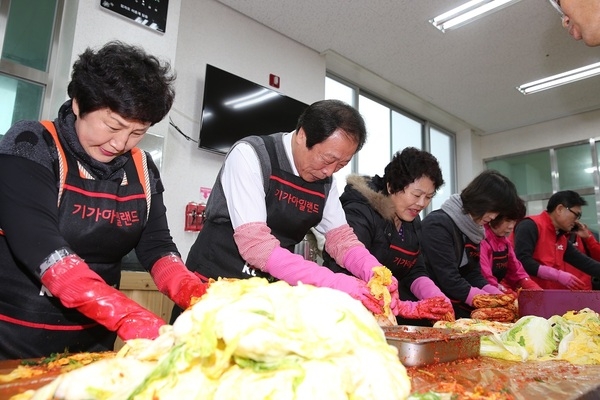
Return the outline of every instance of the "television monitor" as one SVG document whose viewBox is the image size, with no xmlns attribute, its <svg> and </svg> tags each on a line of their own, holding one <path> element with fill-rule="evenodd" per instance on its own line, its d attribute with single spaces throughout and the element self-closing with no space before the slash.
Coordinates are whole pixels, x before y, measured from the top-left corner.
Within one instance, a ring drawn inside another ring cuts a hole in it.
<svg viewBox="0 0 600 400">
<path fill-rule="evenodd" d="M 202 115 L 199 139 L 199 148 L 218 153 L 225 154 L 236 141 L 251 135 L 267 135 L 279 132 L 292 132 L 295 128 L 300 114 L 306 109 L 308 105 L 278 92 L 218 68 L 207 64 L 202 106 Z"/>
</svg>

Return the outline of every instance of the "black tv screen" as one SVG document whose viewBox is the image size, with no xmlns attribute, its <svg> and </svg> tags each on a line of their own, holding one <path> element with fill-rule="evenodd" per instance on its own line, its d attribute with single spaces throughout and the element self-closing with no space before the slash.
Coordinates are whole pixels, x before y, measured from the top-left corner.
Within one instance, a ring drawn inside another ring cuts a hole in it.
<svg viewBox="0 0 600 400">
<path fill-rule="evenodd" d="M 202 107 L 202 118 L 199 139 L 199 148 L 219 153 L 226 153 L 235 142 L 250 135 L 267 135 L 279 132 L 290 132 L 295 129 L 299 116 L 309 106 L 306 104 L 243 78 L 207 64 Z"/>
</svg>

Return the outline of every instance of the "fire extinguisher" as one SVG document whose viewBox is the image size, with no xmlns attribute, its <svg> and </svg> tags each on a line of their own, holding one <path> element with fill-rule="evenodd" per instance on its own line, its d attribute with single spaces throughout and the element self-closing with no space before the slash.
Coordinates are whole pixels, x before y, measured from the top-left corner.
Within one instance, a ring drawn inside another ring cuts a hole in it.
<svg viewBox="0 0 600 400">
<path fill-rule="evenodd" d="M 200 231 L 202 228 L 205 216 L 205 205 L 199 203 L 191 202 L 186 205 L 185 214 L 185 231 Z"/>
</svg>

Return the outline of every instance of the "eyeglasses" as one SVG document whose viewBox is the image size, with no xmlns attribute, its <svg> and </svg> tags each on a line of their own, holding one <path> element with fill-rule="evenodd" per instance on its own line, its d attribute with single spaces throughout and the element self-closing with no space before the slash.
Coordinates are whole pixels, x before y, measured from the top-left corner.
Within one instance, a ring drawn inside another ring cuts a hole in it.
<svg viewBox="0 0 600 400">
<path fill-rule="evenodd" d="M 576 212 L 572 210 L 568 207 L 565 208 L 572 213 L 576 218 L 576 220 L 580 220 L 582 216 L 582 213 L 580 212 Z"/>
<path fill-rule="evenodd" d="M 549 0 L 550 3 L 560 15 L 561 17 L 561 19 L 565 17 L 565 15 L 560 5 L 560 0 Z"/>
</svg>

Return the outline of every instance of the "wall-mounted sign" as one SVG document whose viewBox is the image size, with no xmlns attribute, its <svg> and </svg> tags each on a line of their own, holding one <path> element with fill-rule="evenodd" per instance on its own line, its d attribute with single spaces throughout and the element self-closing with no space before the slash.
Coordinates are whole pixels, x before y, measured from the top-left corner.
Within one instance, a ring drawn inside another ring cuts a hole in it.
<svg viewBox="0 0 600 400">
<path fill-rule="evenodd" d="M 101 0 L 100 3 L 103 8 L 110 10 L 127 18 L 157 31 L 164 33 L 166 30 L 166 25 L 168 6 L 168 0 Z"/>
</svg>

